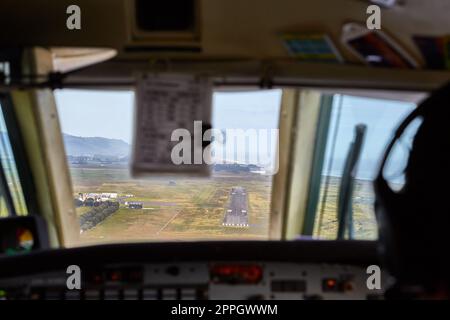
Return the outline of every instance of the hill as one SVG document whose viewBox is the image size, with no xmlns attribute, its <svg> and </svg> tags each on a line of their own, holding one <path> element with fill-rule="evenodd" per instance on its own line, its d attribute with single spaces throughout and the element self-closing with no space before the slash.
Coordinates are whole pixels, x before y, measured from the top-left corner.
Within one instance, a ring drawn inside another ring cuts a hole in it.
<svg viewBox="0 0 450 320">
<path fill-rule="evenodd" d="M 67 155 L 70 156 L 91 156 L 95 155 L 110 156 L 123 157 L 129 155 L 131 146 L 123 140 L 116 139 L 112 139 L 101 137 L 80 137 L 74 136 L 67 134 L 63 134 L 63 137 Z"/>
</svg>

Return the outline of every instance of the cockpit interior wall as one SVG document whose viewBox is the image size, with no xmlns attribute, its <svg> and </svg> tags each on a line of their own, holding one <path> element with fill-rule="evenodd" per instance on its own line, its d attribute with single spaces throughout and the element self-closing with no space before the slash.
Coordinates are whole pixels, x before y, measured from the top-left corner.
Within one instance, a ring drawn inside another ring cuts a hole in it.
<svg viewBox="0 0 450 320">
<path fill-rule="evenodd" d="M 176 57 L 231 58 L 282 58 L 288 56 L 280 42 L 279 33 L 306 31 L 321 31 L 329 33 L 334 40 L 339 39 L 342 25 L 350 21 L 365 22 L 367 18 L 366 10 L 369 2 L 360 0 L 318 0 L 314 1 L 284 0 L 275 1 L 271 0 L 199 0 L 198 5 L 199 44 L 201 49 L 197 52 L 172 53 Z M 0 19 L 0 39 L 9 45 L 72 46 L 111 47 L 119 50 L 119 57 L 128 56 L 144 56 L 139 50 L 126 50 L 136 46 L 144 49 L 148 44 L 132 37 L 132 1 L 122 0 L 79 0 L 75 3 L 81 8 L 82 20 L 81 29 L 75 32 L 66 28 L 66 8 L 75 2 L 69 0 L 52 1 L 48 0 L 3 0 L 0 4 L 0 12 L 9 12 Z M 419 34 L 432 35 L 441 35 L 444 30 L 450 30 L 450 20 L 447 15 L 450 10 L 450 2 L 438 0 L 408 0 L 388 10 L 382 10 L 382 25 L 394 38 L 402 40 L 402 44 L 415 56 L 420 56 L 419 52 L 410 36 Z M 346 60 L 354 61 L 354 57 L 343 49 L 343 55 Z M 162 39 L 160 45 L 171 46 L 171 41 Z M 20 28 L 12 28 L 16 24 L 20 24 Z M 154 51 L 155 56 L 162 53 Z"/>
</svg>

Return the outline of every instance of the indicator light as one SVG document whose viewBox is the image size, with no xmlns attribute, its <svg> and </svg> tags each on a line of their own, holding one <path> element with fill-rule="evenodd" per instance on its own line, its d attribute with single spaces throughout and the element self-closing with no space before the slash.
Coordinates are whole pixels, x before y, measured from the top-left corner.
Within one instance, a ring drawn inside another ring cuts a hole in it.
<svg viewBox="0 0 450 320">
<path fill-rule="evenodd" d="M 112 270 L 107 273 L 107 279 L 108 281 L 117 282 L 122 280 L 122 272 L 117 270 Z"/>
<path fill-rule="evenodd" d="M 104 277 L 102 272 L 100 271 L 91 271 L 86 274 L 86 279 L 88 283 L 95 285 L 99 285 L 103 283 L 104 281 Z"/>
<path fill-rule="evenodd" d="M 212 281 L 216 283 L 236 283 L 255 284 L 260 282 L 263 275 L 263 271 L 261 266 L 257 265 L 223 264 L 221 265 L 215 265 L 211 268 L 210 272 Z"/>
<path fill-rule="evenodd" d="M 322 282 L 322 288 L 324 292 L 328 292 L 339 291 L 339 285 L 337 279 L 333 278 L 324 278 Z"/>
<path fill-rule="evenodd" d="M 354 289 L 353 284 L 352 282 L 347 282 L 349 281 L 345 282 L 343 286 L 345 292 L 346 291 L 352 291 Z"/>
<path fill-rule="evenodd" d="M 328 288 L 335 288 L 337 283 L 338 282 L 334 279 L 328 279 L 326 283 Z"/>
</svg>

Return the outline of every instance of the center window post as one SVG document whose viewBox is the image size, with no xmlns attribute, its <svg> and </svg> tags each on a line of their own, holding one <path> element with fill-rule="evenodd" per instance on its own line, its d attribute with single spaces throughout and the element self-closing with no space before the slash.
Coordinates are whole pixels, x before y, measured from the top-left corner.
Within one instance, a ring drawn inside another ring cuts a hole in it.
<svg viewBox="0 0 450 320">
<path fill-rule="evenodd" d="M 282 239 L 297 239 L 303 237 L 311 237 L 314 223 L 315 212 L 310 209 L 316 206 L 318 195 L 318 174 L 321 170 L 323 164 L 324 150 L 323 141 L 327 131 L 327 121 L 329 120 L 332 98 L 316 90 L 298 89 L 296 94 L 296 98 L 292 102 L 296 110 L 290 145 L 291 153 L 290 165 L 287 182 L 288 186 L 286 190 L 285 218 L 283 222 Z"/>
</svg>

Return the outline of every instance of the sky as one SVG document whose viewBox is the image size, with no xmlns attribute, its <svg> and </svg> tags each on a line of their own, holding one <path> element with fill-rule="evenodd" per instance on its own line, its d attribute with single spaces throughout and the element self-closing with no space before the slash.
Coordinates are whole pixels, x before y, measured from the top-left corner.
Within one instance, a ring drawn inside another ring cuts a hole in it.
<svg viewBox="0 0 450 320">
<path fill-rule="evenodd" d="M 132 137 L 134 93 L 130 91 L 104 91 L 70 90 L 65 89 L 55 91 L 55 95 L 63 133 L 91 138 L 95 136 L 119 139 L 131 144 Z M 281 97 L 281 90 L 272 90 L 264 92 L 215 93 L 213 99 L 213 108 L 212 121 L 214 126 L 221 129 L 230 128 L 277 128 L 279 108 Z"/>
<path fill-rule="evenodd" d="M 378 166 L 387 144 L 391 139 L 394 131 L 403 119 L 415 108 L 416 104 L 396 101 L 348 96 L 344 96 L 342 102 L 342 106 L 334 154 L 331 155 L 332 143 L 328 143 L 326 152 L 324 170 L 328 169 L 330 159 L 333 159 L 332 175 L 339 176 L 343 169 L 345 160 L 351 143 L 354 138 L 354 129 L 357 124 L 363 124 L 367 125 L 366 136 L 361 153 L 361 157 L 358 168 L 357 177 L 372 180 L 378 171 Z M 333 141 L 339 111 L 340 97 L 335 95 L 330 127 L 328 135 L 328 141 Z M 395 152 L 391 162 L 392 171 L 394 174 L 396 168 L 404 167 L 405 160 L 407 159 L 407 154 L 404 149 L 399 149 Z M 409 130 L 407 136 L 401 140 L 408 140 L 412 137 L 413 131 Z"/>
<path fill-rule="evenodd" d="M 333 159 L 331 174 L 340 175 L 351 142 L 354 136 L 354 126 L 360 123 L 367 124 L 367 132 L 357 176 L 366 179 L 372 179 L 385 147 L 397 125 L 414 108 L 414 104 L 394 101 L 345 96 L 343 101 L 339 124 L 337 141 L 333 155 L 331 155 L 331 143 L 327 143 L 326 158 L 324 170 L 328 168 L 329 160 Z M 65 133 L 77 136 L 90 137 L 96 136 L 123 140 L 131 144 L 132 138 L 134 95 L 132 91 L 101 91 L 73 90 L 63 89 L 55 92 L 62 130 Z M 218 128 L 265 129 L 278 128 L 279 110 L 281 99 L 281 90 L 267 90 L 250 92 L 219 92 L 214 94 L 213 101 L 213 113 L 212 118 L 213 126 Z M 328 141 L 332 141 L 338 115 L 339 98 L 335 96 Z M 395 157 L 397 162 L 404 162 L 406 152 L 400 153 Z"/>
<path fill-rule="evenodd" d="M 102 137 L 120 139 L 131 144 L 132 136 L 134 93 L 131 91 L 105 91 L 83 90 L 71 90 L 65 89 L 55 91 L 55 95 L 62 131 L 67 134 L 84 137 Z"/>
</svg>

